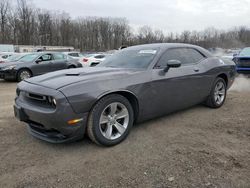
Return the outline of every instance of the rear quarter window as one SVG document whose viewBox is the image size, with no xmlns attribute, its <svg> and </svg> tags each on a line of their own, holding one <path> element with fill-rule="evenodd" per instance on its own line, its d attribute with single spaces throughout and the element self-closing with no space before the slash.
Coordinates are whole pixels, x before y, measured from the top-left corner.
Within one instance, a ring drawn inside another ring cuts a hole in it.
<svg viewBox="0 0 250 188">
<path fill-rule="evenodd" d="M 67 55 L 74 57 L 79 57 L 79 54 L 77 53 L 70 53 Z"/>
<path fill-rule="evenodd" d="M 55 60 L 61 60 L 66 59 L 66 55 L 62 54 L 55 54 L 53 55 Z"/>
</svg>

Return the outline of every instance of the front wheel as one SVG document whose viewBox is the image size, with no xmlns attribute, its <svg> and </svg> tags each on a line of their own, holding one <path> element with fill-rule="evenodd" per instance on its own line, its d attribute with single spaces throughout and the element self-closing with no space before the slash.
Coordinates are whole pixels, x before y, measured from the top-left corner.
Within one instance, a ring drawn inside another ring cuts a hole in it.
<svg viewBox="0 0 250 188">
<path fill-rule="evenodd" d="M 31 77 L 32 77 L 32 76 L 31 72 L 27 69 L 24 69 L 20 70 L 17 74 L 17 81 L 19 82 L 25 80 L 23 79 L 27 79 Z"/>
<path fill-rule="evenodd" d="M 124 97 L 120 95 L 116 94 L 112 94 L 102 98 L 103 99 L 99 100 L 90 113 L 87 128 L 88 135 L 91 140 L 98 144 L 108 146 L 112 146 L 117 144 L 124 140 L 127 136 L 133 124 L 134 118 L 133 108 L 128 100 Z"/>
<path fill-rule="evenodd" d="M 209 96 L 206 101 L 206 105 L 212 108 L 217 108 L 221 107 L 224 103 L 226 98 L 227 90 L 225 80 L 221 78 L 218 78 L 216 79 L 211 92 Z"/>
</svg>

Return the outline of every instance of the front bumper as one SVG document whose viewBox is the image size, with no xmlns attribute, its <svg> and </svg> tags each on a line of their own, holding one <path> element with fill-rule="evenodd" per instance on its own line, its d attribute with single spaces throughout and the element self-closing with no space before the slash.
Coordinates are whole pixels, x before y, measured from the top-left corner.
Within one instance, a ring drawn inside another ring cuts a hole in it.
<svg viewBox="0 0 250 188">
<path fill-rule="evenodd" d="M 23 81 L 18 86 L 18 97 L 16 97 L 15 102 L 14 109 L 15 117 L 24 122 L 28 123 L 28 129 L 30 134 L 37 138 L 53 143 L 61 143 L 73 141 L 78 140 L 84 137 L 85 130 L 87 122 L 88 113 L 75 113 L 71 106 L 68 102 L 64 95 L 59 91 L 28 83 Z M 42 103 L 41 101 L 37 101 L 26 96 L 30 93 L 49 96 L 53 96 L 57 102 L 56 107 L 53 107 L 47 104 Z M 67 124 L 69 123 L 67 122 L 74 119 L 81 119 L 81 121 L 72 125 Z"/>
<path fill-rule="evenodd" d="M 243 73 L 250 74 L 250 67 L 241 67 L 237 66 L 236 69 L 238 73 Z"/>
<path fill-rule="evenodd" d="M 11 80 L 15 80 L 16 78 L 16 70 L 0 70 L 0 79 Z"/>
</svg>

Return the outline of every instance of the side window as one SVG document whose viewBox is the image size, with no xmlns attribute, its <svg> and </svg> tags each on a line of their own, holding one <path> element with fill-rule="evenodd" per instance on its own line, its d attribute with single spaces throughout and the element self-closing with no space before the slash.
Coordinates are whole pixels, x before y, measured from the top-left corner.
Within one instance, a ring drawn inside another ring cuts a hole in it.
<svg viewBox="0 0 250 188">
<path fill-rule="evenodd" d="M 182 54 L 184 61 L 181 63 L 186 64 L 192 64 L 197 63 L 203 59 L 205 59 L 204 55 L 201 54 L 201 53 L 194 49 L 188 48 L 184 49 L 183 48 L 183 52 Z"/>
<path fill-rule="evenodd" d="M 157 67 L 161 67 L 159 68 L 165 67 L 168 61 L 171 60 L 178 60 L 183 64 L 181 65 L 185 65 L 197 63 L 203 59 L 205 59 L 205 56 L 201 54 L 201 53 L 194 49 L 188 48 L 174 48 L 176 49 L 171 49 L 167 50 L 165 54 L 164 53 L 157 65 Z"/>
<path fill-rule="evenodd" d="M 66 56 L 65 55 L 60 53 L 55 53 L 57 54 L 53 54 L 54 58 L 54 60 L 62 60 L 66 59 Z"/>
<path fill-rule="evenodd" d="M 39 59 L 41 59 L 43 61 L 51 61 L 52 59 L 52 55 L 50 54 L 45 54 L 39 57 Z"/>
<path fill-rule="evenodd" d="M 94 57 L 97 59 L 101 59 L 105 57 L 105 55 L 98 55 Z"/>
<path fill-rule="evenodd" d="M 170 60 L 178 60 L 182 62 L 184 60 L 181 57 L 181 53 L 180 49 L 170 49 L 166 51 L 161 58 L 159 62 L 158 62 L 156 67 L 162 68 L 166 66 L 167 62 Z"/>
<path fill-rule="evenodd" d="M 7 59 L 9 55 L 3 55 L 2 57 L 3 59 Z"/>
</svg>

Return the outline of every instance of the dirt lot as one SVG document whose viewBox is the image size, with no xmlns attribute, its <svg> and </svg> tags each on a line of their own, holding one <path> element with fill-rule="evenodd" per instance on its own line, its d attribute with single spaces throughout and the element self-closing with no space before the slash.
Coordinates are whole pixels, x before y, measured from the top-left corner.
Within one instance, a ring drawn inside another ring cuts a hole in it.
<svg viewBox="0 0 250 188">
<path fill-rule="evenodd" d="M 227 101 L 222 108 L 215 110 L 199 106 L 138 125 L 134 126 L 131 133 L 123 143 L 111 148 L 104 148 L 96 145 L 87 139 L 75 143 L 55 145 L 38 140 L 28 134 L 24 124 L 17 121 L 13 116 L 12 106 L 15 93 L 16 83 L 0 81 L 0 187 L 126 187 L 223 187 L 227 188 L 234 187 L 250 187 L 250 81 L 238 79 L 233 89 L 229 91 Z"/>
</svg>

